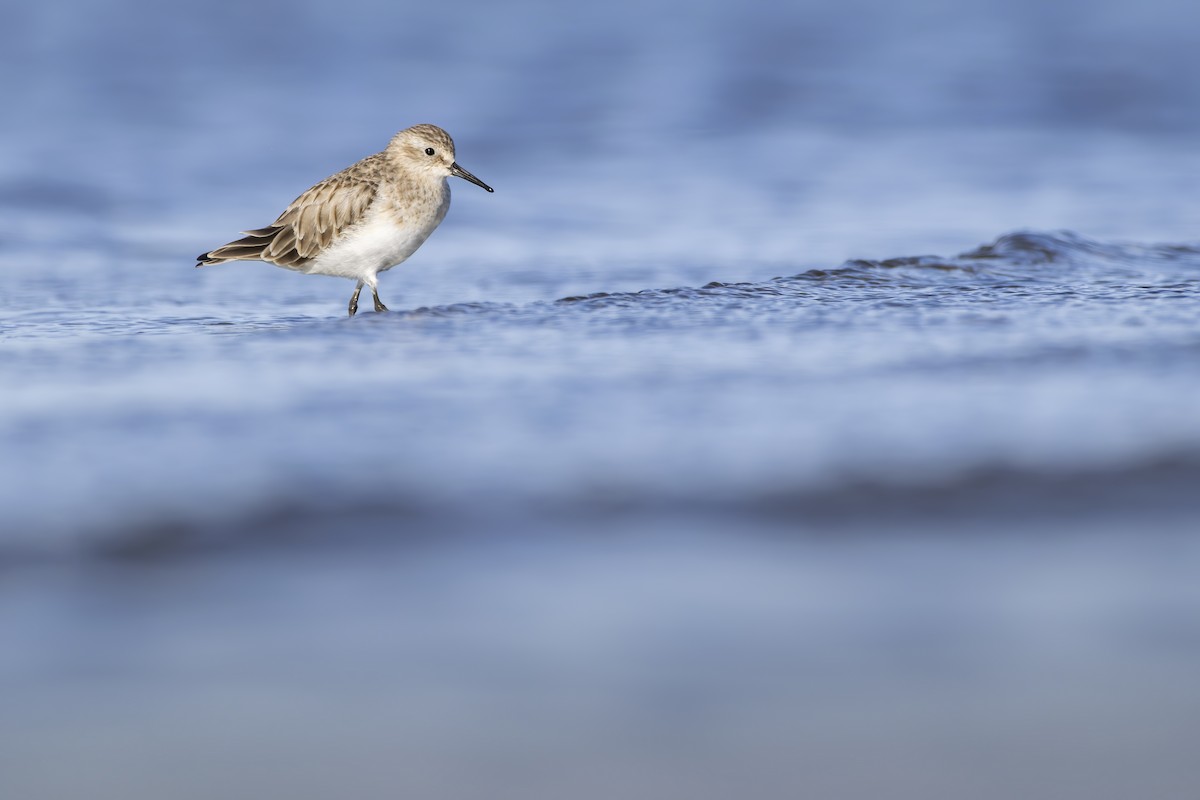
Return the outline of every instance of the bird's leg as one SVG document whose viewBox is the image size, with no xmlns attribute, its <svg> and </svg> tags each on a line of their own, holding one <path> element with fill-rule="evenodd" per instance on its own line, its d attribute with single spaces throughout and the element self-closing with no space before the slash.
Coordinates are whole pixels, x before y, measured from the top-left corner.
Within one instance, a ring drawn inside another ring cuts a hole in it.
<svg viewBox="0 0 1200 800">
<path fill-rule="evenodd" d="M 354 316 L 358 309 L 358 301 L 361 289 L 365 282 L 360 280 L 357 284 L 348 306 L 349 316 Z"/>
<path fill-rule="evenodd" d="M 377 312 L 387 311 L 387 308 L 380 299 L 376 286 L 371 286 L 374 299 L 374 310 Z"/>
</svg>

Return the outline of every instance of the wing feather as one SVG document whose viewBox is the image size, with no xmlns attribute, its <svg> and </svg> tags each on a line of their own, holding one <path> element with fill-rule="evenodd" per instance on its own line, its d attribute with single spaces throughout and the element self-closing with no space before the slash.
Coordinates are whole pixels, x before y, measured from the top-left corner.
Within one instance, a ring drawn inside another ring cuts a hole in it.
<svg viewBox="0 0 1200 800">
<path fill-rule="evenodd" d="M 362 219 L 376 197 L 383 154 L 375 154 L 315 185 L 297 197 L 269 227 L 245 231 L 245 237 L 199 256 L 200 264 L 213 264 L 233 260 L 261 260 L 287 267 L 296 268 L 318 255 L 339 236 Z"/>
</svg>

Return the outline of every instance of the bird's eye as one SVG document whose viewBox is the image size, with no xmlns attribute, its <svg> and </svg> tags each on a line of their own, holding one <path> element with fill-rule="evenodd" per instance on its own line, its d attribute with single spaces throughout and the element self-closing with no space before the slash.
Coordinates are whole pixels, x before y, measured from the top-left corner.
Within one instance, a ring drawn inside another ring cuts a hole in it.
<svg viewBox="0 0 1200 800">
<path fill-rule="evenodd" d="M 434 148 L 428 146 L 425 150 L 425 154 L 429 156 L 434 156 L 435 152 Z"/>
</svg>

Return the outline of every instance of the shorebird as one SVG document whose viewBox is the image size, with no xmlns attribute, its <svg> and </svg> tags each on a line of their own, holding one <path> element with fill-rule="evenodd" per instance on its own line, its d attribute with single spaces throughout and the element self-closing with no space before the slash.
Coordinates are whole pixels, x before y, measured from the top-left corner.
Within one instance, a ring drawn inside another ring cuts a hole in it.
<svg viewBox="0 0 1200 800">
<path fill-rule="evenodd" d="M 268 227 L 244 231 L 244 237 L 198 256 L 197 267 L 239 260 L 259 260 L 304 273 L 346 277 L 358 282 L 348 304 L 349 316 L 356 314 L 360 292 L 365 284 L 372 290 L 375 312 L 388 310 L 378 296 L 377 275 L 407 260 L 443 220 L 450 205 L 449 175 L 463 178 L 493 193 L 493 189 L 456 163 L 453 139 L 443 130 L 435 125 L 419 124 L 396 133 L 384 151 L 367 157 L 311 187 L 292 202 Z"/>
</svg>

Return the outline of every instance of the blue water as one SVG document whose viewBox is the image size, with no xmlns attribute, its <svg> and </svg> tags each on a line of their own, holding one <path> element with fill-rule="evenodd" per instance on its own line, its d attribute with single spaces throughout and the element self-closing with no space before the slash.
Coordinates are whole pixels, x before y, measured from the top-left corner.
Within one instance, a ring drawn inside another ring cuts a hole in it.
<svg viewBox="0 0 1200 800">
<path fill-rule="evenodd" d="M 0 140 L 0 796 L 28 798 L 393 797 L 1188 797 L 1200 783 L 1192 746 L 1200 732 L 1200 253 L 1195 194 L 1200 163 L 1195 10 L 1179 2 L 901 2 L 511 4 L 207 4 L 188 9 L 126 1 L 0 9 L 0 82 L 9 112 Z M 269 221 L 306 186 L 382 147 L 397 128 L 435 122 L 456 136 L 459 162 L 497 189 L 493 196 L 457 180 L 449 218 L 412 259 L 380 281 L 390 312 L 344 317 L 352 284 L 247 262 L 194 270 L 192 256 Z"/>
</svg>

